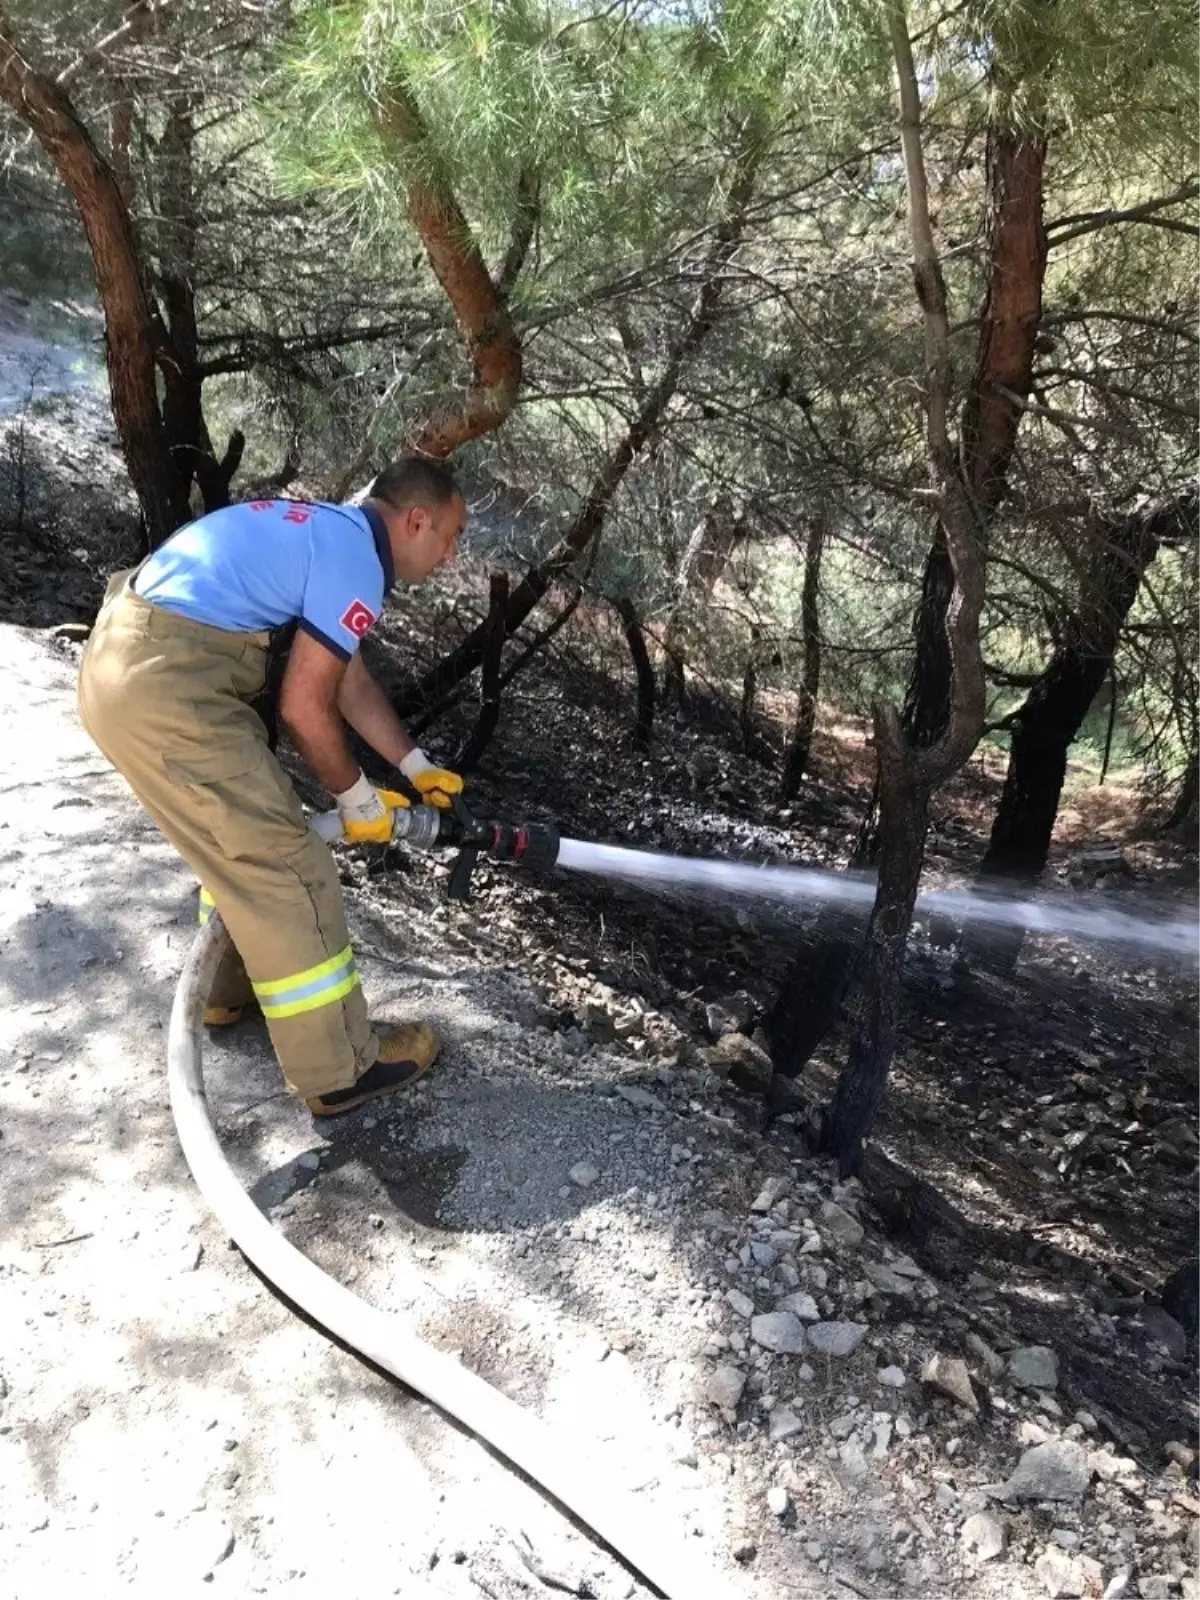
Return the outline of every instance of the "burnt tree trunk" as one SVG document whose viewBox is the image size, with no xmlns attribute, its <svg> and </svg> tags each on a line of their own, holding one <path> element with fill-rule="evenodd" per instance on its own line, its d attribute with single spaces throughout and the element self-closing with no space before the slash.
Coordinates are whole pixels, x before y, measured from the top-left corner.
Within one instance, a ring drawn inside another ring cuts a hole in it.
<svg viewBox="0 0 1200 1600">
<path fill-rule="evenodd" d="M 930 792 L 901 737 L 892 740 L 877 717 L 880 805 L 880 869 L 876 898 L 867 932 L 861 967 L 861 993 L 845 1063 L 824 1125 L 822 1144 L 837 1160 L 840 1175 L 845 1178 L 856 1169 L 864 1137 L 870 1131 L 882 1103 L 894 1050 L 906 947 L 921 874 L 928 823 Z"/>
<path fill-rule="evenodd" d="M 819 584 L 826 530 L 823 516 L 817 516 L 811 523 L 806 541 L 804 575 L 801 605 L 801 624 L 803 659 L 802 675 L 795 722 L 785 758 L 781 787 L 781 798 L 789 800 L 795 797 L 808 766 L 815 727 L 821 671 L 821 639 L 819 609 Z"/>
<path fill-rule="evenodd" d="M 1018 884 L 1031 887 L 1039 879 L 1047 861 L 1070 749 L 1098 691 L 1110 674 L 1121 630 L 1135 599 L 1145 570 L 1157 552 L 1159 541 L 1189 522 L 1196 527 L 1197 496 L 1191 491 L 1173 501 L 1102 528 L 1086 553 L 1079 608 L 1061 620 L 1053 654 L 1020 708 L 1008 719 L 1011 730 L 1010 757 L 1004 786 L 980 872 L 980 881 L 987 885 Z M 971 946 L 991 963 L 1008 970 L 1019 953 L 1024 930 L 1005 928 L 972 935 Z"/>
<path fill-rule="evenodd" d="M 642 751 L 649 748 L 652 738 L 656 693 L 655 675 L 641 626 L 632 600 L 627 596 L 613 602 L 620 618 L 635 670 L 636 686 L 636 712 L 632 735 L 634 746 Z"/>
<path fill-rule="evenodd" d="M 968 756 L 982 725 L 982 671 L 978 635 L 988 523 L 1003 498 L 1025 398 L 1030 390 L 1047 254 L 1042 209 L 1045 138 L 1037 129 L 1014 127 L 998 116 L 989 133 L 987 157 L 989 272 L 974 373 L 964 406 L 959 450 L 953 451 L 947 424 L 950 372 L 944 286 L 929 224 L 920 143 L 920 99 L 909 76 L 901 122 L 914 242 L 914 277 L 926 327 L 929 450 L 932 480 L 942 504 L 914 619 L 914 665 L 897 732 L 909 760 L 918 760 L 928 794 Z M 770 1034 L 778 1072 L 795 1077 L 833 1024 L 852 983 L 861 978 L 864 994 L 842 1102 L 871 1103 L 873 1075 L 885 1080 L 892 1049 L 894 1010 L 901 969 L 892 931 L 904 919 L 903 860 L 913 858 L 910 821 L 899 791 L 889 803 L 903 814 L 889 818 L 881 771 L 871 810 L 856 847 L 854 865 L 878 858 L 877 912 L 863 950 L 844 916 L 824 918 L 827 947 L 801 951 L 772 1013 Z M 896 53 L 911 56 L 902 6 L 896 1 L 891 22 Z M 850 1158 L 849 1113 L 841 1117 L 839 1161 Z M 885 916 L 882 908 L 888 895 L 896 906 Z M 928 798 L 916 819 L 924 828 Z"/>
<path fill-rule="evenodd" d="M 481 677 L 480 712 L 473 730 L 454 759 L 456 767 L 463 772 L 473 771 L 494 734 L 499 722 L 502 690 L 501 661 L 507 636 L 505 621 L 509 584 L 508 573 L 494 571 L 490 577 L 488 613 L 484 624 L 486 635 Z"/>
<path fill-rule="evenodd" d="M 149 295 L 133 223 L 117 176 L 100 152 L 65 91 L 30 64 L 14 40 L 5 19 L 0 14 L 0 96 L 32 131 L 75 201 L 92 256 L 96 285 L 104 316 L 106 357 L 114 419 L 122 452 L 142 512 L 147 548 L 158 543 L 188 518 L 187 494 L 167 448 L 159 405 L 156 374 L 157 318 Z"/>
</svg>

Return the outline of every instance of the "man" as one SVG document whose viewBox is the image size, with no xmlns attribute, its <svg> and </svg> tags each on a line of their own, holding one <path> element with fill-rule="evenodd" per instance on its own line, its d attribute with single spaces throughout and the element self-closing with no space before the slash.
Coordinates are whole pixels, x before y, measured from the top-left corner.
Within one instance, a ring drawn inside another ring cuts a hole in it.
<svg viewBox="0 0 1200 1600">
<path fill-rule="evenodd" d="M 349 752 L 345 721 L 428 802 L 445 808 L 464 787 L 459 775 L 434 766 L 411 740 L 356 651 L 396 579 L 418 584 L 452 556 L 466 520 L 466 504 L 445 467 L 408 458 L 384 469 L 360 507 L 278 500 L 243 503 L 209 514 L 177 531 L 139 567 L 113 578 L 82 661 L 78 702 L 85 727 L 201 881 L 201 905 L 217 907 L 236 947 L 217 973 L 204 1020 L 212 1026 L 234 1021 L 252 997 L 261 1006 L 285 1080 L 316 1116 L 336 1115 L 411 1084 L 430 1066 L 439 1048 L 434 1031 L 420 1023 L 378 1033 L 371 1029 L 347 931 L 339 879 L 329 850 L 308 827 L 295 791 L 268 746 L 266 728 L 251 703 L 264 688 L 271 631 L 295 623 L 295 635 L 279 695 L 279 716 L 311 771 L 334 794 L 348 840 L 385 842 L 403 795 L 373 787 Z"/>
</svg>

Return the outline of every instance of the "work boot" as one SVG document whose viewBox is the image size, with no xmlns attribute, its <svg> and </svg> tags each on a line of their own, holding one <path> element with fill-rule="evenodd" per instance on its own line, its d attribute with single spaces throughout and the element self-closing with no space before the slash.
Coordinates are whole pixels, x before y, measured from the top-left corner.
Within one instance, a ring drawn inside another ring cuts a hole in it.
<svg viewBox="0 0 1200 1600">
<path fill-rule="evenodd" d="M 349 1088 L 332 1091 L 306 1100 L 313 1116 L 336 1116 L 352 1110 L 369 1100 L 406 1089 L 420 1078 L 434 1061 L 440 1048 L 440 1041 L 433 1029 L 424 1024 L 408 1024 L 380 1036 L 379 1056 L 369 1069 Z"/>
<path fill-rule="evenodd" d="M 229 1006 L 222 1006 L 210 1005 L 205 1008 L 203 1015 L 203 1022 L 206 1027 L 217 1028 L 231 1026 L 239 1020 L 246 1009 L 245 1005 Z"/>
</svg>

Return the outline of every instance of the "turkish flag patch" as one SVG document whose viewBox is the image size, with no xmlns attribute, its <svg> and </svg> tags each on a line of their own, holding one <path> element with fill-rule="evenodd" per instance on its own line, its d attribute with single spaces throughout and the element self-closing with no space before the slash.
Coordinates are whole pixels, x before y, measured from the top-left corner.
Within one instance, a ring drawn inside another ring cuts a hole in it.
<svg viewBox="0 0 1200 1600">
<path fill-rule="evenodd" d="M 342 626 L 356 639 L 363 639 L 376 620 L 376 616 L 364 602 L 356 598 L 343 614 L 340 620 Z"/>
</svg>

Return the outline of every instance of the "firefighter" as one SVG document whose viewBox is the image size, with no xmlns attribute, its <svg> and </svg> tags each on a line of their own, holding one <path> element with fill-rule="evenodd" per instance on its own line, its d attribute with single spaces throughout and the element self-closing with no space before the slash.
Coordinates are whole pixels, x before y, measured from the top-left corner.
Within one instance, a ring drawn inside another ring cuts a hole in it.
<svg viewBox="0 0 1200 1600">
<path fill-rule="evenodd" d="M 215 905 L 233 941 L 208 998 L 206 1024 L 229 1025 L 254 1001 L 262 1010 L 285 1081 L 316 1116 L 336 1115 L 410 1085 L 430 1067 L 440 1046 L 433 1029 L 418 1021 L 390 1030 L 371 1028 L 347 929 L 340 883 L 329 849 L 309 828 L 292 785 L 269 747 L 266 726 L 252 703 L 264 691 L 271 634 L 294 625 L 294 636 L 278 695 L 278 715 L 308 767 L 335 798 L 347 840 L 385 842 L 404 795 L 372 785 L 350 753 L 345 723 L 407 780 L 425 802 L 445 809 L 464 788 L 461 777 L 432 763 L 410 738 L 357 652 L 395 581 L 418 584 L 453 555 L 467 515 L 463 498 L 445 467 L 410 457 L 385 468 L 360 506 L 276 499 L 241 503 L 210 513 L 176 531 L 137 568 L 113 577 L 81 663 L 78 708 L 87 731 L 201 882 L 201 918 Z"/>
</svg>

